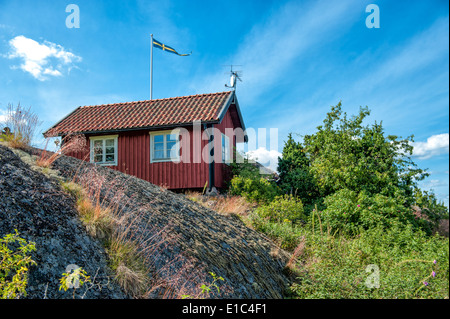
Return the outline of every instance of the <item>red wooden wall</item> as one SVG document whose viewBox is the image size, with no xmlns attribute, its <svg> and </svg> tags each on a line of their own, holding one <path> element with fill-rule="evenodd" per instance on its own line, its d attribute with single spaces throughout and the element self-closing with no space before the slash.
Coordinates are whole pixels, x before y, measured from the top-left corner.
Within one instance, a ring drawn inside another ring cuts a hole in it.
<svg viewBox="0 0 450 319">
<path fill-rule="evenodd" d="M 179 162 L 181 163 L 168 162 L 150 163 L 150 130 L 128 131 L 104 134 L 103 135 L 114 135 L 118 134 L 118 165 L 109 167 L 145 180 L 157 185 L 161 185 L 171 189 L 180 189 L 203 188 L 209 177 L 209 164 L 203 161 L 201 154 L 199 155 L 202 163 L 194 163 L 194 156 L 192 148 L 194 144 L 193 127 L 184 127 L 189 132 L 181 134 L 181 155 L 183 159 L 183 150 L 185 150 L 190 146 L 190 159 L 189 163 Z M 231 176 L 229 169 L 229 165 L 221 163 L 221 137 L 219 133 L 219 136 L 215 136 L 215 186 L 222 189 Z M 225 134 L 225 128 L 234 128 L 233 119 L 228 111 L 220 124 L 214 126 Z M 86 135 L 87 145 L 85 152 L 72 153 L 67 155 L 89 161 L 89 136 L 100 136 L 101 134 L 90 135 Z M 236 138 L 230 135 L 230 154 L 233 154 L 233 150 L 236 146 Z M 208 145 L 208 140 L 201 139 L 201 150 L 209 150 Z"/>
</svg>

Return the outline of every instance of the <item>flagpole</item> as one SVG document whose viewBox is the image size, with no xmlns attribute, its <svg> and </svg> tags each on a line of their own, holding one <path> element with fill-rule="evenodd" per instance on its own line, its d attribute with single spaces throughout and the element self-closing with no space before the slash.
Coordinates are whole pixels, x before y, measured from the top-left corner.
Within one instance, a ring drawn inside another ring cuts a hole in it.
<svg viewBox="0 0 450 319">
<path fill-rule="evenodd" d="M 151 34 L 151 54 L 150 71 L 150 100 L 152 100 L 152 87 L 153 69 L 153 34 Z"/>
</svg>

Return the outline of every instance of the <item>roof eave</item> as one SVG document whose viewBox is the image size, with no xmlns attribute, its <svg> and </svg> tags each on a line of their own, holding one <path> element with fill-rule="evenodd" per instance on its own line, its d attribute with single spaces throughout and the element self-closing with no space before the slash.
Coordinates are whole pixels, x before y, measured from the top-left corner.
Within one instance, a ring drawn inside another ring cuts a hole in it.
<svg viewBox="0 0 450 319">
<path fill-rule="evenodd" d="M 235 104 L 240 123 L 241 123 L 241 127 L 244 132 L 244 142 L 248 143 L 248 137 L 245 131 L 245 124 L 242 116 L 237 98 L 235 91 L 230 91 L 232 92 L 224 105 L 219 113 L 219 124 L 223 119 L 231 104 Z"/>
<path fill-rule="evenodd" d="M 130 128 L 112 129 L 102 130 L 80 131 L 76 132 L 72 132 L 70 133 L 79 134 L 102 134 L 106 133 L 125 132 L 131 131 L 148 130 L 157 130 L 174 128 L 181 127 L 191 126 L 194 124 L 192 123 L 179 123 L 177 124 L 172 124 L 152 126 L 138 127 Z M 208 121 L 203 121 L 200 123 L 205 124 L 217 124 L 221 122 L 218 120 L 210 120 Z M 67 134 L 69 132 L 61 132 L 63 133 L 58 133 L 57 137 L 58 136 L 62 136 Z"/>
<path fill-rule="evenodd" d="M 46 134 L 53 128 L 57 127 L 57 125 L 61 123 L 61 122 L 67 118 L 80 108 L 82 106 L 80 106 L 76 108 L 71 112 L 67 115 L 65 116 L 56 123 L 49 128 L 44 132 L 42 133 L 44 137 L 46 137 L 47 138 Z M 60 134 L 56 135 L 59 136 L 60 136 Z"/>
</svg>

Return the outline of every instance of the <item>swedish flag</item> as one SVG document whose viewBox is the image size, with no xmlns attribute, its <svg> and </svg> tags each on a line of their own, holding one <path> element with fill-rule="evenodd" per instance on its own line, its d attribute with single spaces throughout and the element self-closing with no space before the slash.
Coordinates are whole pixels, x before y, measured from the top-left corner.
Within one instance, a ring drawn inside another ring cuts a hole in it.
<svg viewBox="0 0 450 319">
<path fill-rule="evenodd" d="M 154 39 L 153 40 L 153 47 L 155 47 L 163 50 L 164 51 L 165 51 L 176 54 L 180 56 L 189 56 L 192 52 L 188 54 L 179 54 L 176 50 L 171 47 L 164 44 Z"/>
</svg>

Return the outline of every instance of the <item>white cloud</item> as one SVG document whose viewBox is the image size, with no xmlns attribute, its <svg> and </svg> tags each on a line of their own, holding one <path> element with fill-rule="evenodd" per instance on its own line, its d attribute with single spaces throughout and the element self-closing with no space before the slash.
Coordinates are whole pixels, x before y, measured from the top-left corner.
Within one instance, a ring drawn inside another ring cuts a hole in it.
<svg viewBox="0 0 450 319">
<path fill-rule="evenodd" d="M 267 149 L 263 147 L 259 147 L 259 148 L 255 150 L 249 151 L 246 153 L 250 159 L 252 159 L 256 161 L 262 165 L 267 167 L 276 173 L 277 169 L 278 161 L 278 157 L 281 157 L 282 154 L 276 150 L 267 150 Z"/>
<path fill-rule="evenodd" d="M 81 57 L 67 51 L 60 45 L 46 41 L 39 43 L 34 40 L 21 35 L 22 36 L 17 36 L 9 41 L 11 50 L 7 57 L 11 59 L 18 58 L 22 59 L 22 63 L 20 64 L 19 68 L 26 72 L 30 73 L 33 77 L 41 81 L 47 80 L 49 76 L 62 76 L 62 71 L 66 68 L 71 68 L 75 62 L 81 61 Z"/>
<path fill-rule="evenodd" d="M 413 155 L 418 157 L 420 159 L 427 159 L 437 155 L 449 153 L 449 133 L 443 133 L 445 134 L 440 134 L 429 137 L 426 142 L 414 142 L 413 145 L 414 146 Z"/>
<path fill-rule="evenodd" d="M 7 109 L 0 109 L 0 130 L 3 129 L 2 125 L 6 125 L 6 121 L 8 112 Z"/>
<path fill-rule="evenodd" d="M 424 182 L 422 186 L 425 188 L 434 189 L 438 187 L 448 186 L 448 183 L 445 181 L 440 180 L 436 179 L 433 179 L 426 182 Z"/>
</svg>

